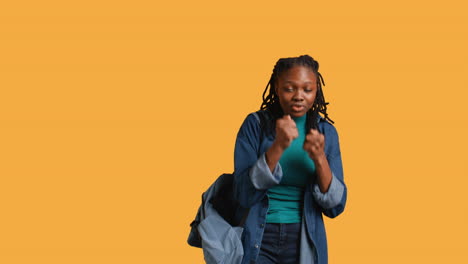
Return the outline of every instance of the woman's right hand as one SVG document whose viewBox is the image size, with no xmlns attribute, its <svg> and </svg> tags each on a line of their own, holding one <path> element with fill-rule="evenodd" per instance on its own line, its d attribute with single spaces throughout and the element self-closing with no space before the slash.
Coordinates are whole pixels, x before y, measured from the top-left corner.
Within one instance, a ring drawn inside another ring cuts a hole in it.
<svg viewBox="0 0 468 264">
<path fill-rule="evenodd" d="M 279 161 L 285 149 L 288 148 L 291 143 L 294 139 L 298 137 L 298 130 L 294 121 L 289 115 L 286 115 L 281 118 L 277 119 L 276 124 L 276 136 L 274 141 L 270 147 L 266 152 L 266 161 L 271 172 L 273 172 L 275 167 Z"/>
<path fill-rule="evenodd" d="M 295 121 L 289 116 L 291 115 L 285 115 L 281 118 L 277 119 L 276 124 L 276 136 L 274 144 L 279 146 L 284 150 L 289 147 L 289 146 L 294 139 L 298 137 L 298 130 Z"/>
<path fill-rule="evenodd" d="M 286 115 L 281 118 L 277 119 L 276 124 L 276 136 L 274 141 L 271 146 L 266 152 L 266 161 L 269 167 L 271 172 L 273 172 L 276 165 L 279 161 L 285 149 L 288 148 L 291 143 L 294 139 L 298 137 L 298 130 L 294 121 L 289 115 Z"/>
</svg>

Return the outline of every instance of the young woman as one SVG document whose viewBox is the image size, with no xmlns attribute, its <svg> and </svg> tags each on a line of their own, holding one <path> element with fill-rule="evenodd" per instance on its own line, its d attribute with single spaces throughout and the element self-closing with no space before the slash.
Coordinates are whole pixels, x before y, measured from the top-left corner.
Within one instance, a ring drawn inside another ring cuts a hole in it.
<svg viewBox="0 0 468 264">
<path fill-rule="evenodd" d="M 244 226 L 242 241 L 244 251 L 243 264 L 252 263 L 262 264 L 267 263 L 310 263 L 319 264 L 328 263 L 326 234 L 322 214 L 332 218 L 343 212 L 346 203 L 347 189 L 343 179 L 343 173 L 338 134 L 327 114 L 327 108 L 322 89 L 323 80 L 319 70 L 319 63 L 307 54 L 299 57 L 283 58 L 278 60 L 263 95 L 263 102 L 260 110 L 247 116 L 238 133 L 235 147 L 234 196 L 241 206 L 249 210 Z"/>
</svg>

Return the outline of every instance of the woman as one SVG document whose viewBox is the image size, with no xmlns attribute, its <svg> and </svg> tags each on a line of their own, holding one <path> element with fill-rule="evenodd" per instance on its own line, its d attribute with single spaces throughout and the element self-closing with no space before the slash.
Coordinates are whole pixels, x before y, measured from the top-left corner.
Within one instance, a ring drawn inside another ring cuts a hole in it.
<svg viewBox="0 0 468 264">
<path fill-rule="evenodd" d="M 334 218 L 344 210 L 348 190 L 344 182 L 340 150 L 337 132 L 328 116 L 322 89 L 323 80 L 318 70 L 320 65 L 311 56 L 305 55 L 299 57 L 285 58 L 278 60 L 265 90 L 260 111 L 248 115 L 238 132 L 235 148 L 234 196 L 241 206 L 249 210 L 244 226 L 242 237 L 244 252 L 243 264 L 250 263 L 328 263 L 326 234 L 322 217 L 322 213 L 329 217 Z"/>
</svg>

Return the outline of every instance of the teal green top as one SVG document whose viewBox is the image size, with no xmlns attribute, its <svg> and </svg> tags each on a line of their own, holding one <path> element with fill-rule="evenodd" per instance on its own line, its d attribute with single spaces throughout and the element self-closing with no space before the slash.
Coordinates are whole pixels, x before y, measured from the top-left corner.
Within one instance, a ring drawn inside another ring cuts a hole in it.
<svg viewBox="0 0 468 264">
<path fill-rule="evenodd" d="M 269 198 L 269 208 L 266 219 L 266 223 L 300 223 L 302 218 L 303 200 L 304 191 L 307 181 L 315 172 L 315 164 L 303 148 L 306 133 L 305 128 L 306 115 L 292 119 L 296 122 L 299 136 L 293 140 L 289 147 L 283 153 L 279 162 L 283 172 L 283 176 L 280 184 L 273 187 L 268 190 L 267 194 Z"/>
</svg>

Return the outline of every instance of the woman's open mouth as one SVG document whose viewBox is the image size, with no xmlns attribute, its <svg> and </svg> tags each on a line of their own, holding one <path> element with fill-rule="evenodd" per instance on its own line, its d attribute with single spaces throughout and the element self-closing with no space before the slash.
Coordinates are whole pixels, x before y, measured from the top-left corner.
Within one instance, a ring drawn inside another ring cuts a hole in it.
<svg viewBox="0 0 468 264">
<path fill-rule="evenodd" d="M 292 107 L 291 107 L 294 112 L 299 112 L 303 110 L 304 108 L 304 106 L 302 105 L 292 105 Z"/>
</svg>

